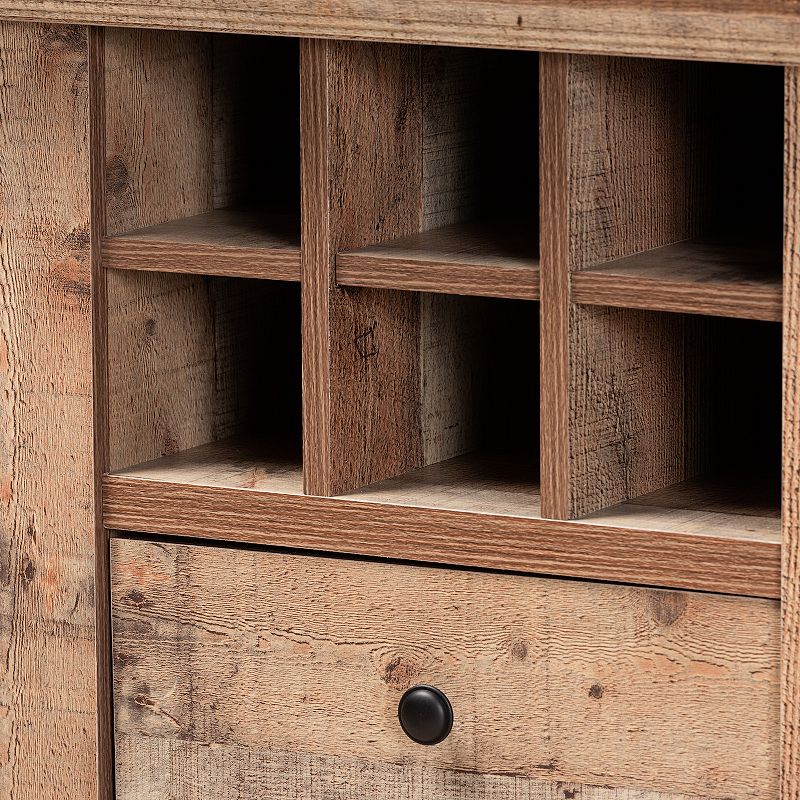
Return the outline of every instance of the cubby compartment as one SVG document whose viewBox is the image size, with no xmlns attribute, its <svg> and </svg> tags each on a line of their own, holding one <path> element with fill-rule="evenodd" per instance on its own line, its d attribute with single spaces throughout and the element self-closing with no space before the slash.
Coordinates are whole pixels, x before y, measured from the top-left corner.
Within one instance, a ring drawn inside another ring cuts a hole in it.
<svg viewBox="0 0 800 800">
<path fill-rule="evenodd" d="M 571 163 L 574 211 L 571 233 L 572 300 L 579 303 L 778 321 L 782 312 L 782 285 L 784 70 L 774 67 L 612 58 L 576 57 L 571 62 L 570 80 L 574 95 Z"/>
<path fill-rule="evenodd" d="M 418 360 L 412 368 L 418 373 L 418 384 L 401 400 L 412 409 L 413 441 L 422 467 L 367 486 L 345 495 L 350 499 L 384 503 L 528 517 L 539 517 L 539 389 L 538 304 L 524 301 L 438 294 L 393 292 L 392 296 L 399 302 L 412 304 L 418 317 Z M 395 370 L 408 370 L 408 365 L 395 365 Z"/>
<path fill-rule="evenodd" d="M 114 270 L 108 273 L 108 412 L 110 469 L 114 474 L 170 483 L 251 489 L 291 494 L 302 494 L 300 307 L 299 287 L 296 283 L 138 271 Z"/>
<path fill-rule="evenodd" d="M 590 329 L 598 336 L 595 345 L 607 354 L 608 363 L 596 371 L 591 363 L 586 363 L 585 408 L 577 418 L 575 459 L 591 460 L 595 469 L 590 480 L 578 481 L 590 495 L 601 496 L 611 482 L 624 485 L 631 497 L 627 502 L 589 514 L 587 520 L 633 528 L 780 541 L 781 457 L 781 326 L 768 322 L 598 308 L 590 311 L 600 321 Z M 601 376 L 611 362 L 616 378 L 606 382 Z M 579 504 L 594 502 L 592 497 L 580 499 Z"/>
<path fill-rule="evenodd" d="M 105 267 L 298 280 L 300 271 L 299 80 L 299 46 L 296 40 L 270 37 L 117 29 L 107 29 L 104 41 L 104 148 L 105 232 L 103 256 Z"/>
<path fill-rule="evenodd" d="M 416 197 L 417 217 L 408 236 L 365 242 L 365 246 L 345 247 L 337 256 L 336 275 L 340 285 L 526 299 L 539 297 L 538 242 L 538 54 L 438 47 L 409 47 L 404 61 L 409 62 L 411 88 L 397 97 L 396 108 L 385 110 L 415 132 L 405 177 Z M 379 182 L 397 180 L 388 161 L 386 174 L 375 176 Z"/>
</svg>

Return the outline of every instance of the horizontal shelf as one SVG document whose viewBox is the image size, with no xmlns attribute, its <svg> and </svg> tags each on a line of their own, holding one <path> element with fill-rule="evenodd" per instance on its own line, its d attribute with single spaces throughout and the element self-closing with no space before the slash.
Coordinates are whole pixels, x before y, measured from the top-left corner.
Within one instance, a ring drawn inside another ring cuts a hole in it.
<svg viewBox="0 0 800 800">
<path fill-rule="evenodd" d="M 491 454 L 469 453 L 373 484 L 343 496 L 349 500 L 411 507 L 436 508 L 480 514 L 499 515 L 540 518 L 540 486 L 533 480 L 535 465 L 521 457 L 512 459 Z"/>
<path fill-rule="evenodd" d="M 539 299 L 539 261 L 535 254 L 536 242 L 529 235 L 530 225 L 523 222 L 484 221 L 475 223 L 459 223 L 368 247 L 339 253 L 336 268 L 337 281 L 340 285 L 532 300 Z"/>
<path fill-rule="evenodd" d="M 125 477 L 133 477 L 151 481 L 211 487 L 253 490 L 291 495 L 303 493 L 302 455 L 288 447 L 277 447 L 272 443 L 259 444 L 245 439 L 234 438 L 203 445 L 117 471 L 115 475 Z"/>
<path fill-rule="evenodd" d="M 297 217 L 253 211 L 217 210 L 103 239 L 103 263 L 106 268 L 115 269 L 142 270 L 291 281 L 300 281 L 300 252 L 299 223 Z"/>
<path fill-rule="evenodd" d="M 621 505 L 592 514 L 583 520 L 590 523 L 615 525 L 643 530 L 672 530 L 689 534 L 722 535 L 732 538 L 756 538 L 766 543 L 780 547 L 781 531 L 779 480 L 773 483 L 745 476 L 718 476 L 714 475 L 691 479 L 635 499 Z"/>
<path fill-rule="evenodd" d="M 571 298 L 575 303 L 712 315 L 779 322 L 782 317 L 781 253 L 777 249 L 751 243 L 737 244 L 689 240 L 654 249 L 571 274 Z"/>
<path fill-rule="evenodd" d="M 664 516 L 661 505 L 628 504 L 592 519 L 568 522 L 538 518 L 537 485 L 522 478 L 516 461 L 510 468 L 475 456 L 461 457 L 370 486 L 346 497 L 327 498 L 302 495 L 300 460 L 267 458 L 243 444 L 230 442 L 208 445 L 125 470 L 104 478 L 103 509 L 105 526 L 114 529 L 402 559 L 766 597 L 780 596 L 780 535 L 774 520 L 762 521 L 750 531 L 740 516 L 738 526 L 723 513 L 713 516 Z M 675 530 L 659 530 L 657 526 L 671 526 Z"/>
</svg>

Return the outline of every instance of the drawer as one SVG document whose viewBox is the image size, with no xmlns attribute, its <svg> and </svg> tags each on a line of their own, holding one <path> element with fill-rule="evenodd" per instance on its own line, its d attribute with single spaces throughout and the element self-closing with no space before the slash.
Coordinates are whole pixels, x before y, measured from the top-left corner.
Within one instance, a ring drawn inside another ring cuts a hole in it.
<svg viewBox="0 0 800 800">
<path fill-rule="evenodd" d="M 257 800 L 285 798 L 472 800 L 491 798 L 661 798 L 682 795 L 773 800 L 779 793 L 779 605 L 771 601 L 510 575 L 223 548 L 116 539 L 112 544 L 114 666 L 117 781 L 118 800 Z M 403 733 L 398 721 L 398 701 L 415 684 L 433 684 L 452 702 L 454 720 L 451 735 L 435 747 L 416 744 Z M 620 795 L 600 786 L 645 790 Z"/>
</svg>

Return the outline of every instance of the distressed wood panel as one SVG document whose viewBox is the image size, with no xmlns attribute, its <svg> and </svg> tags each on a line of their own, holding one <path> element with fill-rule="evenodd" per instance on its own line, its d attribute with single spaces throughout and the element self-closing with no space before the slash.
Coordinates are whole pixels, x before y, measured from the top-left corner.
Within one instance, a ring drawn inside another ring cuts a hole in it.
<svg viewBox="0 0 800 800">
<path fill-rule="evenodd" d="M 781 797 L 785 800 L 794 800 L 800 796 L 800 376 L 797 372 L 800 368 L 800 69 L 786 70 L 786 141 L 785 164 L 786 176 L 784 286 L 784 353 L 783 426 L 783 544 L 782 600 L 783 620 L 782 680 L 782 725 L 783 747 Z"/>
<path fill-rule="evenodd" d="M 213 111 L 211 73 L 212 56 L 211 39 L 205 34 L 109 28 L 105 33 L 105 95 L 106 99 L 105 184 L 107 234 L 111 236 L 208 211 L 213 207 Z"/>
<path fill-rule="evenodd" d="M 383 763 L 360 759 L 221 745 L 211 747 L 193 742 L 120 736 L 120 751 L 128 756 L 119 765 L 118 800 L 156 800 L 168 796 L 175 800 L 326 800 L 331 797 L 382 800 L 688 800 L 689 796 L 632 789 L 624 789 L 535 780 L 515 776 L 482 774 L 441 769 L 408 761 L 401 763 Z"/>
<path fill-rule="evenodd" d="M 711 788 L 719 796 L 773 799 L 778 787 L 779 729 L 779 614 L 776 602 L 491 574 L 116 539 L 112 544 L 116 721 L 117 734 L 400 762 L 406 760 L 446 769 L 702 794 Z M 455 716 L 453 735 L 435 749 L 416 746 L 406 738 L 395 719 L 401 692 L 418 682 L 437 685 L 451 697 Z"/>
<path fill-rule="evenodd" d="M 418 51 L 393 45 L 310 42 L 301 43 L 303 246 L 301 257 L 303 295 L 304 455 L 306 492 L 331 495 L 420 466 L 423 456 L 419 417 L 419 307 L 414 295 L 377 290 L 343 290 L 335 287 L 335 256 L 339 249 L 358 247 L 418 231 L 421 224 L 421 168 L 418 153 L 421 130 Z"/>
<path fill-rule="evenodd" d="M 18 800 L 86 800 L 97 796 L 97 708 L 95 634 L 95 550 L 90 227 L 87 52 L 87 31 L 73 27 L 0 23 L 0 374 L 4 411 L 0 423 L 0 797 Z"/>
<path fill-rule="evenodd" d="M 567 74 L 568 178 L 568 262 L 559 269 L 576 270 L 689 237 L 696 233 L 702 185 L 695 179 L 698 142 L 695 130 L 696 96 L 690 91 L 699 68 L 692 64 L 571 56 Z M 567 331 L 569 416 L 568 433 L 569 517 L 578 517 L 680 481 L 692 475 L 683 435 L 685 414 L 683 322 L 677 316 L 622 309 L 569 306 Z"/>
<path fill-rule="evenodd" d="M 438 0 L 423 4 L 385 0 L 370 3 L 365 0 L 278 0 L 266 6 L 233 0 L 204 0 L 187 7 L 185 0 L 166 0 L 157 6 L 143 0 L 75 0 L 67 4 L 59 0 L 3 0 L 0 4 L 0 17 L 94 24 L 237 31 L 251 33 L 412 42 L 680 58 L 747 61 L 770 63 L 800 63 L 800 19 L 795 4 L 781 0 L 655 0 L 621 2 L 578 0 L 513 0 Z"/>
</svg>

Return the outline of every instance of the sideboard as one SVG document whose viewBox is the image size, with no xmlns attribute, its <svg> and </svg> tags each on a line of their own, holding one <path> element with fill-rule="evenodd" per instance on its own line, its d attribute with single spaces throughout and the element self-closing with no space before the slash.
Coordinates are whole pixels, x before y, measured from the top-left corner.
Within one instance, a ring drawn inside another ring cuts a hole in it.
<svg viewBox="0 0 800 800">
<path fill-rule="evenodd" d="M 800 5 L 794 0 L 296 0 L 113 0 L 0 0 L 0 587 L 0 800 L 701 800 L 800 800 Z M 409 723 L 409 697 L 421 687 L 448 721 L 424 743 L 430 715 Z"/>
</svg>

